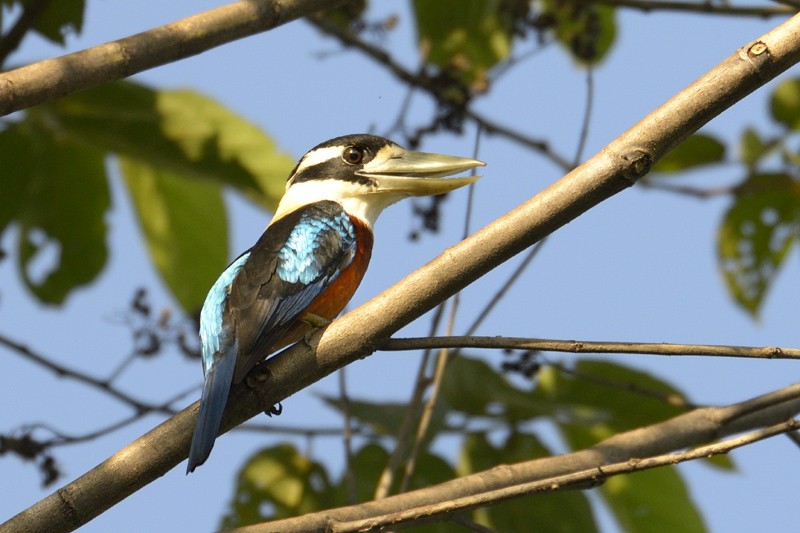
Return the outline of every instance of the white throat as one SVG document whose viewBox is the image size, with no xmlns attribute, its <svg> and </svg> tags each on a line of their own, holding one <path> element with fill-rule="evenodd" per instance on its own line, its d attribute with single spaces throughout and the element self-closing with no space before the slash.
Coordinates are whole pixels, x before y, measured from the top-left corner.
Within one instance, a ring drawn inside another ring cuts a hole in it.
<svg viewBox="0 0 800 533">
<path fill-rule="evenodd" d="M 333 179 L 329 180 L 316 180 L 292 184 L 282 198 L 272 220 L 273 222 L 303 206 L 325 200 L 334 201 L 340 204 L 348 214 L 356 216 L 368 224 L 371 230 L 381 212 L 387 207 L 408 196 L 401 193 L 378 192 L 370 189 L 363 184 Z"/>
</svg>

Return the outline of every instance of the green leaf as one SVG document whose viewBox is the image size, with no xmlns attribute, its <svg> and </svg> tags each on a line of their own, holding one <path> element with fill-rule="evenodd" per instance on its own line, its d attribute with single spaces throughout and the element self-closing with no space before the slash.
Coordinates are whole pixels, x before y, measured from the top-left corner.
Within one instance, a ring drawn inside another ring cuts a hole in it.
<svg viewBox="0 0 800 533">
<path fill-rule="evenodd" d="M 743 163 L 750 167 L 755 166 L 761 158 L 765 156 L 776 144 L 775 140 L 767 142 L 763 141 L 756 131 L 752 128 L 748 127 L 743 132 L 739 142 L 740 157 Z"/>
<path fill-rule="evenodd" d="M 585 360 L 577 363 L 572 371 L 566 373 L 550 366 L 541 369 L 538 392 L 553 401 L 561 414 L 556 422 L 571 450 L 584 449 L 618 433 L 658 422 L 675 416 L 688 409 L 684 395 L 669 383 L 643 372 L 610 362 Z M 617 476 L 607 481 L 602 493 L 623 529 L 629 531 L 703 531 L 703 523 L 698 511 L 691 500 L 682 479 L 674 467 L 666 467 L 640 474 Z"/>
<path fill-rule="evenodd" d="M 718 233 L 718 263 L 729 291 L 736 302 L 753 316 L 757 316 L 759 308 L 797 237 L 800 214 L 800 186 L 785 174 L 758 174 L 750 177 L 738 190 L 733 204 L 725 214 Z"/>
<path fill-rule="evenodd" d="M 737 470 L 736 464 L 733 461 L 730 455 L 721 454 L 719 455 L 714 455 L 706 458 L 705 460 L 708 465 L 715 467 L 722 470 L 735 471 Z"/>
<path fill-rule="evenodd" d="M 378 434 L 394 437 L 403 423 L 408 407 L 407 403 L 393 403 L 389 402 L 383 403 L 364 401 L 349 399 L 347 407 L 349 415 L 360 422 L 369 426 Z M 444 427 L 445 415 L 443 406 L 437 406 L 434 411 L 427 438 L 431 438 Z M 331 407 L 339 411 L 345 412 L 339 398 L 324 395 L 320 397 Z"/>
<path fill-rule="evenodd" d="M 248 459 L 238 475 L 234 497 L 230 504 L 229 510 L 223 518 L 222 529 L 229 529 L 273 519 L 296 516 L 331 507 L 334 503 L 334 490 L 330 483 L 325 467 L 301 454 L 291 444 L 283 444 L 264 449 Z"/>
<path fill-rule="evenodd" d="M 120 167 L 130 193 L 153 261 L 165 282 L 183 308 L 190 314 L 195 313 L 201 307 L 207 292 L 228 261 L 228 238 L 226 214 L 220 186 L 215 183 L 185 176 L 165 170 L 160 170 L 127 158 L 120 158 Z"/>
<path fill-rule="evenodd" d="M 65 45 L 65 37 L 70 33 L 74 33 L 79 34 L 82 30 L 85 7 L 85 0 L 60 0 L 49 2 L 37 21 L 34 27 L 36 31 L 49 40 L 61 45 Z M 33 0 L 28 0 L 24 3 L 29 3 Z"/>
<path fill-rule="evenodd" d="M 373 500 L 375 491 L 383 471 L 389 459 L 389 454 L 381 445 L 374 443 L 370 443 L 357 450 L 352 456 L 350 465 L 353 479 L 356 487 L 356 502 L 364 502 Z M 410 482 L 408 488 L 410 490 L 432 486 L 455 478 L 455 471 L 445 460 L 438 456 L 423 451 L 417 458 L 415 473 Z M 352 503 L 348 490 L 348 481 L 344 472 L 336 488 L 336 506 L 342 506 Z M 428 524 L 421 526 L 415 526 L 414 531 L 421 533 L 443 533 L 451 531 L 461 531 L 450 524 L 443 522 Z M 397 493 L 403 473 L 400 471 L 390 492 Z"/>
<path fill-rule="evenodd" d="M 461 73 L 464 82 L 468 85 L 485 85 L 486 74 L 491 68 L 510 55 L 512 40 L 513 21 L 509 17 L 506 10 L 499 9 L 504 2 L 500 0 L 439 0 L 435 1 L 415 0 L 413 4 L 416 16 L 418 45 L 429 63 Z"/>
<path fill-rule="evenodd" d="M 725 154 L 725 145 L 714 137 L 703 134 L 695 134 L 689 137 L 654 165 L 652 172 L 670 173 L 682 171 L 690 168 L 722 162 Z"/>
<path fill-rule="evenodd" d="M 795 130 L 800 129 L 800 78 L 793 78 L 780 83 L 772 95 L 770 106 L 772 116 L 775 120 L 789 128 Z"/>
<path fill-rule="evenodd" d="M 542 16 L 552 19 L 556 38 L 580 64 L 598 64 L 605 58 L 613 43 L 616 35 L 615 10 L 611 7 L 598 5 L 580 1 L 568 0 L 543 0 L 542 7 Z"/>
<path fill-rule="evenodd" d="M 473 510 L 475 520 L 495 531 L 531 531 L 531 524 L 537 524 L 537 530 L 552 532 L 591 532 L 597 530 L 591 508 L 585 493 L 578 491 L 561 491 L 518 498 L 499 504 Z M 500 464 L 514 463 L 551 455 L 549 451 L 534 435 L 521 433 L 512 433 L 502 447 L 493 446 L 484 433 L 472 433 L 466 437 L 460 454 L 459 475 L 466 475 L 486 470 Z"/>
<path fill-rule="evenodd" d="M 54 129 L 58 135 L 67 136 L 86 144 L 136 160 L 145 165 L 189 177 L 197 177 L 235 187 L 266 207 L 274 209 L 283 193 L 286 177 L 294 165 L 293 159 L 278 150 L 273 141 L 254 125 L 207 97 L 189 90 L 158 91 L 130 82 L 115 82 L 69 96 L 30 110 L 32 117 Z"/>
<path fill-rule="evenodd" d="M 540 372 L 536 395 L 553 402 L 553 408 L 560 414 L 556 421 L 573 451 L 586 448 L 620 432 L 659 422 L 685 412 L 688 408 L 684 395 L 672 385 L 647 373 L 614 363 L 594 360 L 581 360 L 567 373 L 553 367 L 544 367 Z"/>
<path fill-rule="evenodd" d="M 516 388 L 503 376 L 482 360 L 461 355 L 450 360 L 441 389 L 441 396 L 448 406 L 455 410 L 474 416 L 499 417 L 512 423 L 553 413 L 549 403 L 533 396 L 530 392 Z"/>
<path fill-rule="evenodd" d="M 669 466 L 631 474 L 615 476 L 607 480 L 601 487 L 601 493 L 607 502 L 623 531 L 633 531 L 646 533 L 702 532 L 706 530 L 703 519 L 691 497 L 684 481 L 675 467 Z"/>
<path fill-rule="evenodd" d="M 105 264 L 107 257 L 105 216 L 110 207 L 110 196 L 107 186 L 103 155 L 99 152 L 73 143 L 68 139 L 54 139 L 49 133 L 26 124 L 16 123 L 0 132 L 0 161 L 14 161 L 13 165 L 0 165 L 0 182 L 4 183 L 1 205 L 0 230 L 14 220 L 19 223 L 20 233 L 18 262 L 21 275 L 25 283 L 38 299 L 45 303 L 60 304 L 71 291 L 94 280 Z M 80 186 L 76 186 L 76 180 L 80 180 Z"/>
</svg>

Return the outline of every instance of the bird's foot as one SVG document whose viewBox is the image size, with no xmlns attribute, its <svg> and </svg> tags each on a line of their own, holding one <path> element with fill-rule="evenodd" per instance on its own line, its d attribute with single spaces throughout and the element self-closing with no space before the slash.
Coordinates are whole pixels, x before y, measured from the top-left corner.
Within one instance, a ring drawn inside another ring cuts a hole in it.
<svg viewBox="0 0 800 533">
<path fill-rule="evenodd" d="M 271 373 L 267 367 L 267 366 L 262 363 L 253 368 L 246 376 L 245 381 L 247 386 L 252 389 L 257 388 L 261 384 L 267 381 L 271 378 Z"/>
<path fill-rule="evenodd" d="M 300 320 L 310 325 L 314 328 L 321 328 L 326 326 L 330 324 L 331 320 L 317 314 L 309 312 L 302 315 Z"/>
<path fill-rule="evenodd" d="M 283 407 L 282 409 L 282 404 L 279 402 L 271 407 L 267 410 L 265 412 L 266 415 L 270 417 L 274 416 L 278 416 L 282 413 Z"/>
</svg>

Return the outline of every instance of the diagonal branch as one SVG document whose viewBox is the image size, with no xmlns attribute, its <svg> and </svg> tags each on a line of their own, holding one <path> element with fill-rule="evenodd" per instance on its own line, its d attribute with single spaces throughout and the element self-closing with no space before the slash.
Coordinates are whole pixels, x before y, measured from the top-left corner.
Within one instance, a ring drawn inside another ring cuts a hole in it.
<svg viewBox="0 0 800 533">
<path fill-rule="evenodd" d="M 235 40 L 274 28 L 322 9 L 329 9 L 340 4 L 345 0 L 241 0 L 227 5 L 212 9 L 148 31 L 60 57 L 46 60 L 0 74 L 0 116 L 111 81 L 127 77 L 145 70 L 195 55 Z"/>
<path fill-rule="evenodd" d="M 699 408 L 659 423 L 618 434 L 589 448 L 564 455 L 536 459 L 511 465 L 500 465 L 488 470 L 407 493 L 354 506 L 338 508 L 236 529 L 236 533 L 327 531 L 346 532 L 381 530 L 420 524 L 449 513 L 495 503 L 521 495 L 592 486 L 611 476 L 667 465 L 720 453 L 769 437 L 797 429 L 798 422 L 792 418 L 800 411 L 800 383 L 735 405 Z M 758 431 L 728 441 L 695 448 L 700 445 L 737 433 L 754 429 Z M 687 448 L 691 450 L 677 453 L 670 452 Z"/>
<path fill-rule="evenodd" d="M 504 337 L 464 336 L 446 337 L 391 338 L 378 348 L 385 351 L 397 351 L 425 349 L 465 348 L 531 350 L 574 353 L 594 353 L 643 354 L 673 356 L 708 356 L 765 359 L 800 359 L 800 348 L 785 348 L 772 346 L 762 347 L 661 343 L 611 342 Z"/>
<path fill-rule="evenodd" d="M 227 431 L 340 368 L 374 352 L 395 332 L 500 264 L 608 198 L 630 186 L 649 171 L 651 165 L 705 123 L 800 60 L 800 16 L 795 16 L 756 41 L 749 43 L 690 85 L 559 181 L 457 245 L 373 299 L 264 363 L 270 377 L 249 389 L 245 383 L 233 388 L 222 427 Z M 0 531 L 65 531 L 77 528 L 173 468 L 187 457 L 197 406 L 197 402 L 160 425 L 90 471 L 0 526 Z M 681 436 L 688 431 L 679 417 L 667 427 Z M 612 438 L 607 450 L 615 459 L 614 448 L 628 443 Z M 647 453 L 659 453 L 659 438 L 650 443 Z M 771 423 L 786 420 L 797 411 L 793 407 Z M 713 431 L 704 440 L 714 437 Z"/>
</svg>

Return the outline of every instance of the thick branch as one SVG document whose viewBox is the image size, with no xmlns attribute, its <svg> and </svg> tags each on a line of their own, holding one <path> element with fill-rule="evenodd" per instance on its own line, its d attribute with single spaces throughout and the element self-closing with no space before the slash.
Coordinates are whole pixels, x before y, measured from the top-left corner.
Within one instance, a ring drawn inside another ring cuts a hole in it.
<svg viewBox="0 0 800 533">
<path fill-rule="evenodd" d="M 598 353 L 643 354 L 675 356 L 710 356 L 767 359 L 800 359 L 800 349 L 795 348 L 710 345 L 660 343 L 608 342 L 504 337 L 454 336 L 447 337 L 393 338 L 386 341 L 379 349 L 387 351 L 397 351 L 423 349 L 462 348 L 533 350 L 545 351 L 577 353 Z"/>
<path fill-rule="evenodd" d="M 358 505 L 317 512 L 297 517 L 236 529 L 236 533 L 331 531 L 337 532 L 370 531 L 383 527 L 395 528 L 420 523 L 435 515 L 441 515 L 501 501 L 526 494 L 552 491 L 581 485 L 590 486 L 610 476 L 665 465 L 718 453 L 771 436 L 796 429 L 796 422 L 792 419 L 800 409 L 800 383 L 784 389 L 730 406 L 700 408 L 660 423 L 618 434 L 592 447 L 565 455 L 543 458 L 510 465 L 501 465 L 488 470 L 408 493 Z M 762 428 L 768 428 L 724 443 L 718 443 L 695 450 L 674 454 L 669 452 L 690 448 L 737 433 Z"/>
<path fill-rule="evenodd" d="M 602 201 L 636 183 L 660 157 L 714 117 L 800 60 L 800 16 L 795 17 L 737 52 L 657 109 L 590 159 L 539 194 L 444 253 L 391 288 L 300 343 L 267 361 L 270 378 L 250 390 L 245 384 L 233 388 L 223 423 L 224 432 L 273 406 L 277 402 L 350 363 L 370 354 L 396 331 L 470 283 Z M 163 474 L 186 458 L 197 408 L 195 404 L 166 421 L 84 475 L 0 526 L 0 531 L 63 531 L 76 528 Z M 672 432 L 682 435 L 688 428 L 680 424 L 669 427 Z M 797 411 L 793 408 L 771 423 L 787 419 Z M 626 443 L 611 439 L 616 446 Z"/>
<path fill-rule="evenodd" d="M 345 0 L 241 0 L 154 29 L 78 52 L 36 63 L 0 74 L 0 116 L 111 81 L 127 77 L 142 71 L 192 56 L 229 42 L 277 27 L 300 17 L 341 4 Z"/>
</svg>

